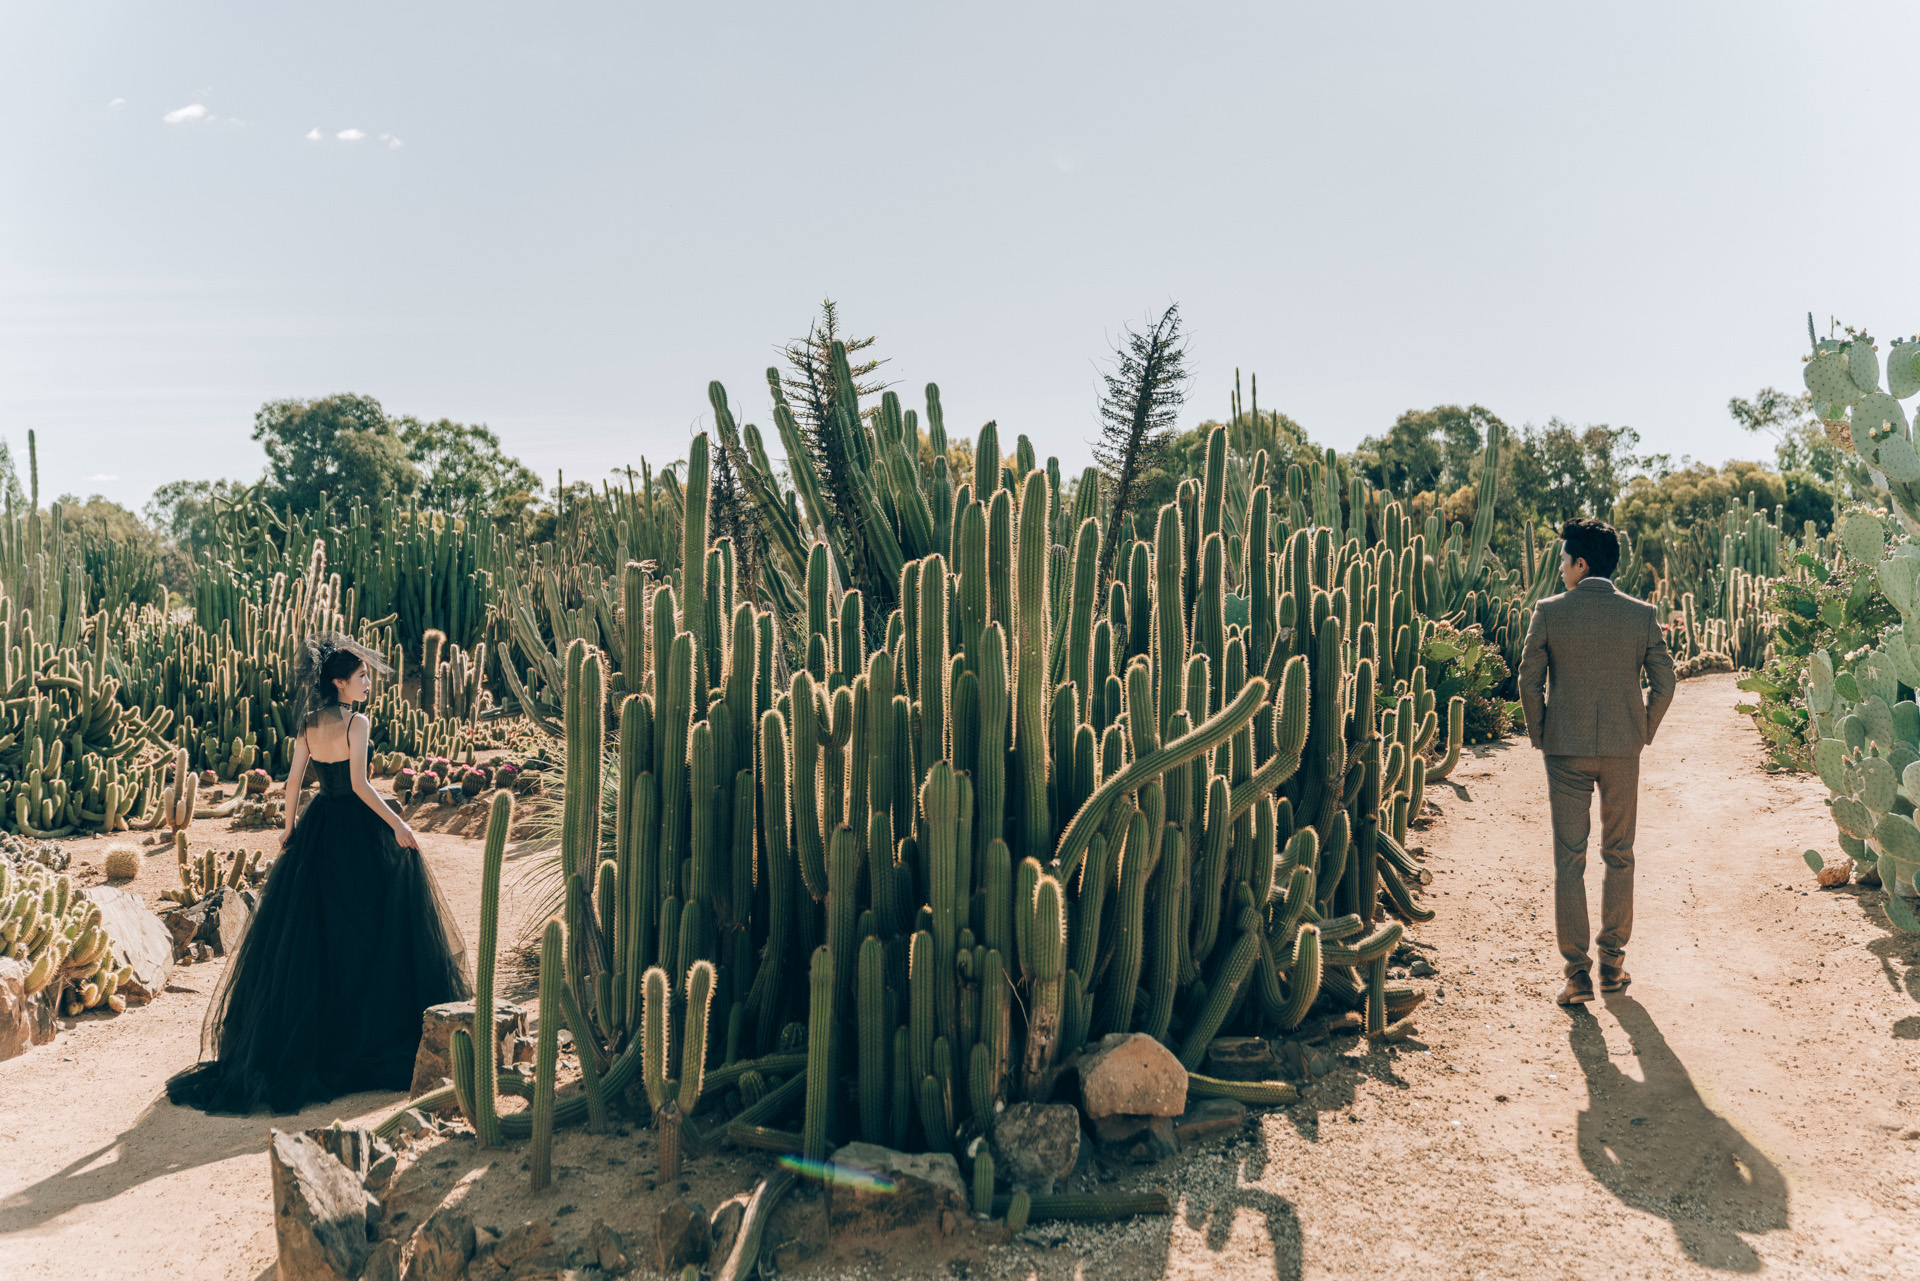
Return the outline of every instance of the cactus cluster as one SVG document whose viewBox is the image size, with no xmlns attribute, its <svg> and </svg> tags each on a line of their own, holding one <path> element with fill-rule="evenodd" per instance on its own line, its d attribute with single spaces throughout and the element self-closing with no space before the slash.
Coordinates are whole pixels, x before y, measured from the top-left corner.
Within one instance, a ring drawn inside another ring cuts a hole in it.
<svg viewBox="0 0 1920 1281">
<path fill-rule="evenodd" d="M 109 616 L 103 612 L 85 621 L 92 638 L 73 637 L 70 641 L 38 639 L 34 612 L 0 595 L 0 683 L 8 691 L 0 702 L 0 824 L 29 837 L 50 838 L 68 834 L 84 825 L 111 832 L 133 828 L 155 796 L 154 774 L 142 752 L 166 729 L 174 717 L 167 709 L 130 710 L 118 700 L 119 680 L 107 673 Z"/>
<path fill-rule="evenodd" d="M 1841 541 L 1848 555 L 1873 567 L 1879 588 L 1900 615 L 1901 625 L 1887 630 L 1871 651 L 1854 657 L 1849 671 L 1839 669 L 1834 654 L 1817 649 L 1808 660 L 1805 692 L 1815 767 L 1831 795 L 1831 807 L 1842 850 L 1856 862 L 1876 867 L 1890 892 L 1913 896 L 1915 872 L 1920 870 L 1920 833 L 1912 819 L 1920 784 L 1920 708 L 1916 708 L 1913 691 L 1920 686 L 1920 654 L 1910 642 L 1920 635 L 1920 541 L 1903 538 L 1887 549 L 1888 524 L 1869 512 L 1856 512 L 1845 518 Z"/>
<path fill-rule="evenodd" d="M 111 945 L 98 908 L 73 886 L 69 877 L 32 863 L 15 864 L 0 859 L 0 954 L 25 966 L 25 992 L 30 997 L 50 989 L 62 1012 L 70 1016 L 102 1005 L 117 1013 L 125 1009 L 126 1000 L 117 990 L 130 976 L 130 968 L 114 966 Z"/>
<path fill-rule="evenodd" d="M 1460 715 L 1438 707 L 1420 657 L 1434 617 L 1459 617 L 1499 583 L 1485 546 L 1491 518 L 1435 547 L 1392 498 L 1356 483 L 1346 494 L 1295 466 L 1279 499 L 1259 454 L 1240 519 L 1230 520 L 1223 434 L 1210 441 L 1208 471 L 1121 548 L 1112 582 L 1099 581 L 1098 478 L 1084 477 L 1071 500 L 1022 438 L 1005 468 L 991 427 L 976 445 L 982 488 L 958 479 L 937 519 L 917 515 L 929 489 L 884 405 L 871 475 L 890 478 L 872 502 L 906 533 L 879 618 L 832 541 L 803 542 L 790 652 L 778 619 L 744 591 L 731 539 L 707 540 L 709 439 L 691 442 L 679 577 L 660 583 L 634 566 L 622 576 L 617 655 L 578 635 L 553 657 L 548 718 L 567 743 L 561 846 L 563 918 L 548 927 L 541 986 L 574 1031 L 586 1088 L 546 1109 L 555 1124 L 590 1118 L 640 1077 L 660 1138 L 663 1171 L 712 1136 L 798 1144 L 810 1156 L 855 1133 L 898 1147 L 958 1152 L 1000 1103 L 1038 1091 L 1060 1060 L 1103 1032 L 1145 1029 L 1194 1063 L 1221 1031 L 1297 1025 L 1319 998 L 1386 1020 L 1385 960 L 1407 920 L 1431 916 L 1414 898 L 1405 826 L 1421 805 L 1430 754 L 1459 753 Z M 547 1124 L 498 1115 L 506 1138 Z M 691 1122 L 697 1107 L 722 1118 L 702 1135 Z M 766 1128 L 798 1111 L 798 1132 Z"/>
<path fill-rule="evenodd" d="M 1881 357 L 1871 336 L 1849 332 L 1846 339 L 1819 339 L 1808 322 L 1812 350 L 1805 367 L 1805 382 L 1823 421 L 1845 424 L 1847 439 L 1892 499 L 1893 521 L 1864 510 L 1847 514 L 1837 533 L 1845 556 L 1872 569 L 1873 580 L 1901 620 L 1865 652 L 1839 654 L 1816 648 L 1807 662 L 1804 690 L 1814 765 L 1828 791 L 1840 846 L 1856 865 L 1876 869 L 1892 900 L 1915 895 L 1920 862 L 1920 830 L 1912 821 L 1920 784 L 1920 716 L 1913 694 L 1920 685 L 1920 650 L 1911 643 L 1920 633 L 1920 461 L 1902 402 L 1920 390 L 1920 339 L 1891 343 L 1885 355 L 1885 388 L 1881 387 Z M 1890 901 L 1889 912 L 1898 923 L 1914 922 L 1912 911 Z"/>
<path fill-rule="evenodd" d="M 173 840 L 181 886 L 164 892 L 162 897 L 182 905 L 197 903 L 220 888 L 234 888 L 259 882 L 266 875 L 260 851 L 243 849 L 223 852 L 209 848 L 195 854 L 190 849 L 184 831 L 175 831 Z"/>
</svg>

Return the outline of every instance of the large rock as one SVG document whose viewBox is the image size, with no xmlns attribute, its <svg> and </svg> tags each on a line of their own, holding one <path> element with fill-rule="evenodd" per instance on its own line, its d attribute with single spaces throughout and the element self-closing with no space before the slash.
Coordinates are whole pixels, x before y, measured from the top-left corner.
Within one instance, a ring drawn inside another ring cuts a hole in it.
<svg viewBox="0 0 1920 1281">
<path fill-rule="evenodd" d="M 1024 1185 L 1039 1195 L 1052 1193 L 1055 1183 L 1071 1174 L 1078 1160 L 1080 1141 L 1080 1118 L 1078 1110 L 1069 1104 L 1018 1103 L 1005 1108 L 992 1119 L 991 1140 L 996 1172 L 1010 1185 Z"/>
<path fill-rule="evenodd" d="M 311 1138 L 272 1130 L 269 1151 L 278 1257 L 278 1281 L 350 1281 L 361 1276 L 369 1256 L 368 1225 L 369 1197 L 356 1176 Z"/>
<path fill-rule="evenodd" d="M 121 984 L 118 991 L 132 999 L 150 1001 L 162 991 L 172 975 L 174 947 L 170 931 L 137 895 L 125 889 L 94 885 L 83 892 L 101 911 L 102 923 L 109 936 L 115 965 L 131 967 L 130 981 Z"/>
<path fill-rule="evenodd" d="M 170 934 L 173 944 L 173 955 L 177 961 L 192 962 L 195 943 L 200 942 L 208 920 L 208 902 L 203 900 L 193 904 L 175 906 L 163 910 L 158 918 Z"/>
<path fill-rule="evenodd" d="M 1078 1066 L 1084 1105 L 1089 1117 L 1097 1118 L 1119 1115 L 1177 1117 L 1185 1111 L 1188 1079 L 1186 1070 L 1172 1052 L 1153 1037 L 1144 1033 L 1118 1033 L 1109 1035 L 1083 1053 Z"/>
<path fill-rule="evenodd" d="M 34 1012 L 25 992 L 26 967 L 12 959 L 0 957 L 0 1062 L 23 1054 L 34 1045 Z"/>
<path fill-rule="evenodd" d="M 909 1226 L 938 1225 L 942 1210 L 967 1213 L 967 1193 L 954 1157 L 945 1153 L 907 1154 L 873 1144 L 857 1142 L 839 1148 L 831 1156 L 830 1230 L 867 1234 Z"/>
<path fill-rule="evenodd" d="M 219 956 L 230 957 L 236 954 L 252 919 L 253 913 L 241 891 L 224 886 L 209 897 L 209 918 L 207 927 L 203 931 L 203 940 L 211 944 Z"/>
<path fill-rule="evenodd" d="M 422 1016 L 422 1032 L 409 1093 L 414 1098 L 436 1087 L 451 1076 L 450 1049 L 451 1035 L 455 1029 L 466 1029 L 472 1036 L 474 1025 L 474 1001 L 466 1000 L 427 1007 Z M 527 1016 L 522 1008 L 507 1001 L 495 999 L 495 1036 L 496 1062 L 503 1067 L 511 1067 L 511 1038 L 525 1035 L 528 1030 Z M 503 1044 L 509 1048 L 506 1057 L 499 1054 Z"/>
</svg>

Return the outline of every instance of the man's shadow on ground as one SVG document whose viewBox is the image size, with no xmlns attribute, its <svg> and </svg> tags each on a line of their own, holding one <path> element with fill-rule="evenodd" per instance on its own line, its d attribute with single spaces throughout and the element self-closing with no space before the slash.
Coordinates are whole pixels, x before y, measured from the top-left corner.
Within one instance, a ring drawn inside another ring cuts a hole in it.
<svg viewBox="0 0 1920 1281">
<path fill-rule="evenodd" d="M 1578 1118 L 1578 1147 L 1582 1161 L 1597 1181 L 1628 1206 L 1669 1220 L 1687 1257 L 1704 1266 L 1740 1272 L 1758 1272 L 1762 1261 L 1740 1234 L 1781 1230 L 1789 1226 L 1789 1192 L 1780 1171 L 1731 1124 L 1710 1109 L 1643 1006 L 1628 996 L 1607 997 L 1606 1006 L 1624 1028 L 1645 1080 L 1636 1081 L 1615 1065 L 1598 1022 L 1585 1009 L 1574 1008 L 1569 1031 L 1570 1045 L 1587 1078 L 1590 1103 Z"/>
</svg>

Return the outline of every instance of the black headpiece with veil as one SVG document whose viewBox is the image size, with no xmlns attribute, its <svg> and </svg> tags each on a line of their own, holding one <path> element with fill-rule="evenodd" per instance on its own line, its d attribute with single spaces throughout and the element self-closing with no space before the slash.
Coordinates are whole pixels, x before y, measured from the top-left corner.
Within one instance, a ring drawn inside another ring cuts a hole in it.
<svg viewBox="0 0 1920 1281">
<path fill-rule="evenodd" d="M 375 650 L 340 632 L 324 631 L 306 636 L 297 648 L 292 671 L 292 698 L 297 714 L 293 724 L 305 725 L 321 710 L 340 705 L 334 680 L 347 678 L 363 664 L 382 675 L 391 674 L 391 667 Z"/>
</svg>

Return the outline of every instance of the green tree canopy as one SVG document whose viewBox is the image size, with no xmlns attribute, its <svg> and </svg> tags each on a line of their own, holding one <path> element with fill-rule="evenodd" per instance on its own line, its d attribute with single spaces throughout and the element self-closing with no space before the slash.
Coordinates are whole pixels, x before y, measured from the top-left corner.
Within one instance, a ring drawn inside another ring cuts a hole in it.
<svg viewBox="0 0 1920 1281">
<path fill-rule="evenodd" d="M 376 399 L 350 392 L 312 400 L 290 399 L 266 403 L 256 414 L 252 438 L 261 443 L 268 457 L 267 477 L 273 500 L 303 512 L 319 506 L 324 499 L 340 502 L 354 497 L 373 504 L 390 495 L 408 496 L 419 483 L 420 473 L 408 457 L 406 447 Z"/>
<path fill-rule="evenodd" d="M 143 511 L 146 520 L 155 528 L 168 537 L 189 557 L 196 558 L 216 541 L 214 518 L 216 501 L 231 503 L 239 501 L 247 492 L 247 486 L 232 480 L 183 480 L 166 483 L 155 489 Z"/>
<path fill-rule="evenodd" d="M 1481 406 L 1440 405 L 1428 410 L 1406 410 L 1384 436 L 1368 437 L 1355 449 L 1354 460 L 1364 476 L 1375 486 L 1409 497 L 1429 490 L 1447 494 L 1472 482 L 1488 430 L 1497 425 L 1504 426 L 1492 412 Z"/>
<path fill-rule="evenodd" d="M 396 423 L 398 435 L 411 462 L 421 475 L 416 497 L 424 508 L 452 513 L 478 510 L 497 515 L 518 510 L 543 489 L 539 477 L 519 460 L 504 453 L 497 435 L 483 424 L 461 424 L 444 418 L 427 423 L 407 416 Z"/>
</svg>

